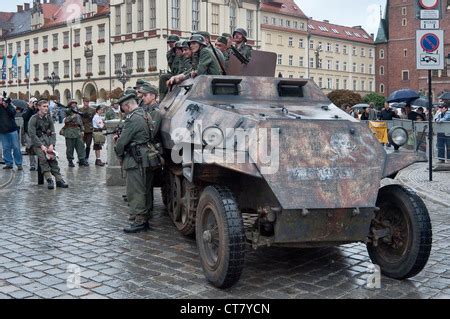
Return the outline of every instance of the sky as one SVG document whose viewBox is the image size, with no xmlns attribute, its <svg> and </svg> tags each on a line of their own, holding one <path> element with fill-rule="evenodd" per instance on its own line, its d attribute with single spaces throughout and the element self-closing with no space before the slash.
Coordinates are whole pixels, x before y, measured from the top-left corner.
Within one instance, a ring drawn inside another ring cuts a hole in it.
<svg viewBox="0 0 450 319">
<path fill-rule="evenodd" d="M 384 10 L 386 0 L 300 0 L 295 0 L 299 7 L 304 11 L 307 16 L 312 17 L 317 20 L 329 20 L 333 23 L 349 26 L 361 25 L 369 33 L 376 33 L 379 25 L 380 11 L 380 4 Z M 26 2 L 32 3 L 32 0 L 1 0 L 0 11 L 15 11 L 17 5 Z"/>
</svg>

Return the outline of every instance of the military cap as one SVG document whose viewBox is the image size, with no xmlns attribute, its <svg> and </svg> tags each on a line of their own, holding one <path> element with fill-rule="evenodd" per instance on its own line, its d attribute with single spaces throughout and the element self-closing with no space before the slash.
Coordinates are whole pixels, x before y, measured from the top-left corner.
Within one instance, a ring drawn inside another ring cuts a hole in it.
<svg viewBox="0 0 450 319">
<path fill-rule="evenodd" d="M 129 87 L 124 91 L 123 95 L 127 95 L 134 94 L 136 97 L 137 95 L 136 89 L 133 88 L 133 87 Z"/>
<path fill-rule="evenodd" d="M 207 45 L 203 36 L 199 34 L 196 34 L 192 35 L 189 41 L 188 40 L 189 45 L 193 42 L 195 42 L 205 46 L 207 46 Z"/>
<path fill-rule="evenodd" d="M 129 94 L 125 93 L 122 96 L 118 101 L 118 104 L 121 105 L 125 102 L 132 99 L 136 101 L 136 94 L 131 92 L 127 93 Z"/>
<path fill-rule="evenodd" d="M 167 39 L 168 44 L 170 42 L 176 42 L 180 40 L 179 36 L 175 35 L 169 35 Z"/>
<path fill-rule="evenodd" d="M 139 92 L 144 94 L 148 93 L 152 93 L 153 94 L 158 95 L 158 90 L 155 86 L 148 84 L 144 84 L 139 90 Z"/>
<path fill-rule="evenodd" d="M 45 97 L 41 97 L 37 99 L 37 104 L 39 104 L 39 105 L 44 103 L 48 103 L 49 101 L 49 99 Z"/>
<path fill-rule="evenodd" d="M 222 36 L 227 38 L 231 38 L 233 36 L 231 34 L 227 33 L 222 33 Z"/>
<path fill-rule="evenodd" d="M 136 82 L 136 87 L 142 86 L 146 81 L 143 79 L 138 79 Z"/>
<path fill-rule="evenodd" d="M 210 33 L 206 31 L 201 31 L 194 33 L 197 34 L 202 35 L 206 40 L 206 38 L 210 39 L 211 37 Z"/>
<path fill-rule="evenodd" d="M 216 41 L 217 41 L 225 45 L 229 44 L 228 43 L 228 39 L 226 37 L 222 36 L 218 37 Z"/>
<path fill-rule="evenodd" d="M 242 28 L 237 28 L 233 33 L 233 38 L 237 32 L 238 33 L 242 34 L 242 35 L 245 39 L 246 41 L 247 39 L 247 34 L 246 30 L 245 30 Z"/>
<path fill-rule="evenodd" d="M 78 102 L 76 100 L 73 99 L 69 100 L 69 101 L 67 105 L 69 107 L 73 104 L 78 104 Z"/>
</svg>

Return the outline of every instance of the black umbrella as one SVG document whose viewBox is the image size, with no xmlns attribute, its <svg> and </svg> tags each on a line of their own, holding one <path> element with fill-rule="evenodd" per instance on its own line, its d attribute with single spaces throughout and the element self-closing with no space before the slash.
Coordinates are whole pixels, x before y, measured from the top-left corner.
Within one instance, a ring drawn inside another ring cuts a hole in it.
<svg viewBox="0 0 450 319">
<path fill-rule="evenodd" d="M 444 93 L 438 97 L 440 98 L 438 99 L 445 100 L 450 100 L 450 92 L 446 92 Z"/>
<path fill-rule="evenodd" d="M 429 107 L 429 103 L 428 99 L 422 98 L 418 98 L 420 99 L 417 99 L 411 102 L 411 104 L 412 106 L 428 108 Z"/>
<path fill-rule="evenodd" d="M 416 91 L 409 89 L 401 89 L 403 90 L 399 90 L 392 93 L 387 100 L 388 103 L 403 102 L 408 103 L 419 98 L 420 98 L 420 96 Z"/>
<path fill-rule="evenodd" d="M 22 100 L 17 99 L 13 99 L 12 102 L 13 105 L 22 112 L 26 110 L 28 106 L 27 102 Z"/>
</svg>

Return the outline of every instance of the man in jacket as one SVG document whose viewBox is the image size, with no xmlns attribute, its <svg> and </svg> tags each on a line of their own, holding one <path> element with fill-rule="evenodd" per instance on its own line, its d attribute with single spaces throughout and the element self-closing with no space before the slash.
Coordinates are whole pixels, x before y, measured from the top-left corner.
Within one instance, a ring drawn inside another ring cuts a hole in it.
<svg viewBox="0 0 450 319">
<path fill-rule="evenodd" d="M 5 99 L 2 97 L 0 97 L 0 139 L 2 143 L 3 151 L 3 158 L 5 162 L 3 169 L 13 169 L 13 164 L 14 162 L 19 170 L 23 170 L 22 165 L 22 157 L 19 140 L 18 129 L 15 120 L 16 111 L 14 107 L 11 103 L 10 99 Z"/>
</svg>

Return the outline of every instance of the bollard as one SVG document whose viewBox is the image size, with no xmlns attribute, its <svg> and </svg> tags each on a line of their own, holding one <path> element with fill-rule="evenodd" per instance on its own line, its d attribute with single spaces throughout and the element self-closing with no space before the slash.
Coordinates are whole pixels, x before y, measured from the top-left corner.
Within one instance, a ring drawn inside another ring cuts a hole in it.
<svg viewBox="0 0 450 319">
<path fill-rule="evenodd" d="M 106 149 L 107 147 L 107 156 L 106 179 L 106 186 L 125 186 L 125 180 L 122 174 L 121 166 L 120 163 L 120 159 L 116 155 L 114 151 L 114 145 L 113 136 L 115 136 L 111 134 L 107 136 Z M 107 132 L 113 132 L 117 128 L 119 124 L 124 125 L 117 119 L 113 120 L 105 121 L 105 124 Z"/>
</svg>

